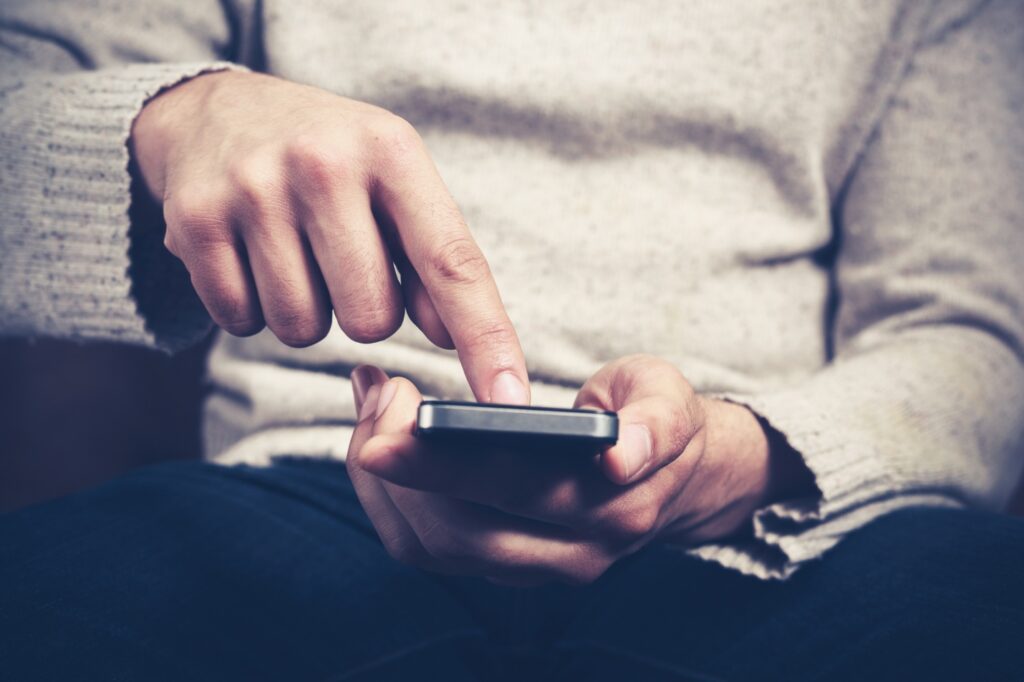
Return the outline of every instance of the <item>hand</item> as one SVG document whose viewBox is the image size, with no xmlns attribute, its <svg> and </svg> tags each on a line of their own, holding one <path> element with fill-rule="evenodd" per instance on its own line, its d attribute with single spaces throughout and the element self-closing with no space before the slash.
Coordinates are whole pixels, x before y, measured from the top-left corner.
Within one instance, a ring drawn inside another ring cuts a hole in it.
<svg viewBox="0 0 1024 682">
<path fill-rule="evenodd" d="M 399 328 L 405 312 L 435 345 L 457 349 L 474 394 L 482 401 L 529 403 L 528 381 L 523 354 L 486 261 L 415 130 L 407 122 L 382 109 L 288 81 L 252 73 L 220 72 L 199 76 L 160 95 L 147 104 L 133 125 L 132 147 L 146 187 L 163 206 L 167 226 L 165 244 L 186 265 L 196 291 L 216 323 L 234 335 L 250 335 L 267 326 L 286 344 L 302 347 L 323 339 L 330 327 L 332 307 L 342 330 L 355 341 L 369 342 L 384 339 Z"/>
<path fill-rule="evenodd" d="M 526 584 L 554 580 L 577 583 L 593 581 L 619 559 L 655 540 L 690 544 L 730 535 L 747 528 L 754 509 L 807 484 L 795 454 L 783 448 L 771 453 L 768 438 L 756 418 L 744 407 L 698 396 L 674 366 L 648 356 L 631 356 L 608 364 L 582 387 L 575 405 L 618 411 L 620 422 L 620 441 L 592 460 L 529 452 L 491 451 L 455 451 L 421 442 L 412 435 L 420 394 L 407 379 L 388 379 L 378 368 L 360 367 L 352 375 L 360 417 L 348 453 L 348 471 L 363 505 L 389 552 L 399 560 L 439 572 L 483 575 L 499 582 Z"/>
</svg>

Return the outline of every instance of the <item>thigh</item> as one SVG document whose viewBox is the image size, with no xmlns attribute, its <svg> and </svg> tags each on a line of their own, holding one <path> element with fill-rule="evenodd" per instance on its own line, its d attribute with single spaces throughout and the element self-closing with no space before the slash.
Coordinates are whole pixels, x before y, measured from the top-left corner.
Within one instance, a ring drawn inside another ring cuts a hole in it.
<svg viewBox="0 0 1024 682">
<path fill-rule="evenodd" d="M 268 468 L 224 467 L 198 462 L 173 463 L 141 470 L 94 490 L 0 517 L 0 659 L 8 678 L 253 679 L 403 679 L 411 668 L 457 680 L 468 676 L 463 666 L 467 643 L 481 636 L 468 614 L 430 577 L 393 561 L 383 549 L 356 498 L 341 462 L 283 459 Z"/>
<path fill-rule="evenodd" d="M 593 594 L 560 643 L 567 656 L 563 674 L 589 679 L 683 679 L 706 680 L 1020 679 L 1024 668 L 1019 646 L 1024 629 L 1024 520 L 962 510 L 916 509 L 893 513 L 849 536 L 822 560 L 806 566 L 786 582 L 763 582 L 685 557 L 664 548 L 652 548 L 622 563 L 593 586 Z"/>
</svg>

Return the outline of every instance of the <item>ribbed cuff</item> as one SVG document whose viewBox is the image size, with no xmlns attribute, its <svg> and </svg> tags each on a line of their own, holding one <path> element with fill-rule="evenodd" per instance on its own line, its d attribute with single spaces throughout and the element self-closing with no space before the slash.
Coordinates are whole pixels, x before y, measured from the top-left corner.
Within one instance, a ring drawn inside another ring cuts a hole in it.
<svg viewBox="0 0 1024 682">
<path fill-rule="evenodd" d="M 860 429 L 844 429 L 822 402 L 814 399 L 815 391 L 790 390 L 760 395 L 723 395 L 718 397 L 748 407 L 783 438 L 800 456 L 813 477 L 820 495 L 784 501 L 759 510 L 753 516 L 753 539 L 731 543 L 713 543 L 688 550 L 695 555 L 761 578 L 784 579 L 793 573 L 801 563 L 819 558 L 849 532 L 893 508 L 922 502 L 916 497 L 891 499 L 895 485 L 879 457 L 878 444 L 868 439 Z"/>
<path fill-rule="evenodd" d="M 0 134 L 0 156 L 14 167 L 0 183 L 0 203 L 6 214 L 1 231 L 0 328 L 6 334 L 120 341 L 174 350 L 200 339 L 211 327 L 181 265 L 162 248 L 163 223 L 158 211 L 133 205 L 128 141 L 132 123 L 146 101 L 160 91 L 202 73 L 240 67 L 224 62 L 197 64 L 138 64 L 122 68 L 69 74 L 26 73 L 24 83 L 6 83 L 0 102 L 6 126 Z"/>
</svg>

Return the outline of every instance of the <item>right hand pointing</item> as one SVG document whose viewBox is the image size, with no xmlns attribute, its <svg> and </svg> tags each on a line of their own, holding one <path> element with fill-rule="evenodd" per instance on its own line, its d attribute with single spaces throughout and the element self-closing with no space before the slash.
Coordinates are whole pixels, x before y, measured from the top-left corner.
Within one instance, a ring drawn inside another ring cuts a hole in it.
<svg viewBox="0 0 1024 682">
<path fill-rule="evenodd" d="M 330 327 L 332 307 L 345 334 L 359 342 L 379 341 L 396 332 L 407 309 L 412 320 L 435 345 L 456 349 L 474 393 L 481 402 L 529 403 L 528 379 L 523 354 L 486 261 L 415 130 L 406 121 L 382 109 L 266 75 L 220 71 L 200 76 L 163 93 L 147 104 L 133 125 L 132 147 L 147 189 L 163 206 L 167 227 L 165 245 L 188 268 L 194 288 L 215 322 L 231 334 L 248 336 L 267 326 L 287 345 L 306 346 L 323 339 Z"/>
</svg>

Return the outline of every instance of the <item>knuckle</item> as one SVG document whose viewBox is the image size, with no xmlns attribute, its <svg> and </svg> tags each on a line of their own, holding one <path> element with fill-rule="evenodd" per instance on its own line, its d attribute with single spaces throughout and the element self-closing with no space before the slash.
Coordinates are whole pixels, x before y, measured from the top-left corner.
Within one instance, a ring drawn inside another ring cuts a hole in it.
<svg viewBox="0 0 1024 682">
<path fill-rule="evenodd" d="M 165 242 L 169 247 L 176 243 L 176 234 L 181 233 L 186 240 L 207 239 L 220 234 L 227 223 L 223 201 L 212 195 L 206 190 L 184 189 L 166 200 L 164 204 L 164 216 L 167 227 Z"/>
<path fill-rule="evenodd" d="M 264 321 L 256 303 L 248 293 L 244 282 L 225 274 L 224 261 L 232 257 L 230 253 L 231 247 L 225 244 L 205 249 L 198 257 L 194 249 L 186 262 L 194 289 L 198 293 L 212 320 L 221 328 L 234 336 L 249 336 L 258 332 L 264 327 Z"/>
<path fill-rule="evenodd" d="M 679 374 L 678 369 L 671 364 L 659 358 L 644 353 L 635 353 L 620 358 L 611 363 L 610 367 L 614 368 L 614 376 L 628 386 L 643 385 L 648 379 L 653 380 L 657 379 L 668 373 Z"/>
<path fill-rule="evenodd" d="M 490 269 L 486 259 L 475 242 L 471 237 L 463 235 L 452 238 L 440 245 L 431 255 L 428 259 L 428 266 L 437 278 L 446 282 L 463 285 L 473 285 L 485 280 L 490 276 Z"/>
<path fill-rule="evenodd" d="M 234 336 L 241 337 L 247 337 L 255 334 L 262 330 L 265 326 L 261 318 L 248 316 L 250 317 L 240 317 L 235 319 L 225 320 L 218 325 L 228 333 Z"/>
<path fill-rule="evenodd" d="M 268 160 L 257 157 L 248 157 L 240 160 L 230 167 L 228 177 L 239 198 L 248 208 L 259 211 L 269 203 L 278 191 L 280 185 L 279 175 Z"/>
<path fill-rule="evenodd" d="M 413 125 L 403 118 L 390 112 L 385 111 L 372 119 L 367 125 L 367 133 L 375 154 L 390 162 L 401 161 L 422 150 L 422 140 Z"/>
<path fill-rule="evenodd" d="M 480 357 L 497 357 L 505 353 L 504 349 L 517 344 L 517 338 L 509 323 L 503 322 L 499 322 L 491 324 L 483 324 L 472 330 L 469 337 L 463 345 L 471 353 Z"/>
<path fill-rule="evenodd" d="M 354 341 L 361 343 L 372 343 L 386 339 L 396 332 L 400 326 L 402 321 L 403 309 L 396 305 L 367 305 L 358 307 L 339 316 L 338 323 L 344 333 Z"/>
<path fill-rule="evenodd" d="M 652 505 L 645 504 L 637 507 L 620 517 L 620 527 L 626 537 L 633 538 L 639 538 L 647 536 L 654 531 L 658 520 L 658 516 L 657 509 Z"/>
<path fill-rule="evenodd" d="M 301 135 L 292 139 L 286 144 L 285 153 L 286 164 L 305 180 L 313 191 L 320 192 L 333 188 L 349 179 L 350 170 L 347 158 L 332 145 L 313 135 Z"/>
<path fill-rule="evenodd" d="M 692 410 L 688 407 L 688 403 L 684 404 L 677 401 L 671 401 L 667 408 L 667 430 L 668 442 L 664 444 L 664 450 L 670 450 L 672 454 L 677 454 L 683 450 L 691 438 L 696 420 Z"/>
<path fill-rule="evenodd" d="M 298 348 L 304 348 L 314 345 L 325 337 L 327 333 L 303 329 L 301 330 L 275 331 L 275 334 L 280 341 L 289 347 Z"/>
<path fill-rule="evenodd" d="M 652 359 L 649 355 L 642 353 L 633 353 L 622 356 L 612 363 L 621 366 L 640 366 L 645 364 Z"/>
<path fill-rule="evenodd" d="M 602 371 L 607 372 L 612 376 L 618 378 L 629 376 L 645 366 L 649 356 L 641 353 L 635 353 L 627 355 L 621 356 L 609 362 L 602 367 Z"/>
<path fill-rule="evenodd" d="M 313 315 L 306 311 L 287 311 L 278 314 L 270 325 L 271 329 L 280 341 L 289 346 L 299 348 L 310 346 L 325 338 L 329 330 L 329 322 L 326 315 Z"/>
<path fill-rule="evenodd" d="M 209 313 L 218 326 L 234 336 L 250 336 L 261 330 L 265 326 L 262 318 L 248 301 L 241 297 L 221 294 L 216 296 L 207 306 Z"/>
</svg>

